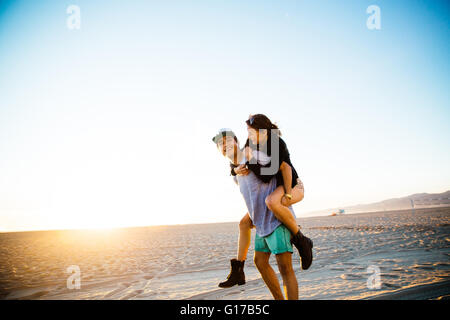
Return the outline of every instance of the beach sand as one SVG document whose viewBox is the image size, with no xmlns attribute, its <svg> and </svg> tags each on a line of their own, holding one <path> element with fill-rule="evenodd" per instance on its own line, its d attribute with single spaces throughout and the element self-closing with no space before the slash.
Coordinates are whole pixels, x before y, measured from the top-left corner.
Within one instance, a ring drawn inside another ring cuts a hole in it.
<svg viewBox="0 0 450 320">
<path fill-rule="evenodd" d="M 97 231 L 51 231 L 8 233 L 0 233 L 0 299 L 243 299 L 273 299 L 253 263 L 253 238 L 245 268 L 247 284 L 226 289 L 217 288 L 217 284 L 225 279 L 229 271 L 229 260 L 235 256 L 237 247 L 238 223 L 208 224 L 133 228 Z M 313 239 L 315 259 L 310 269 L 305 271 L 300 269 L 300 259 L 297 253 L 293 254 L 294 265 L 299 283 L 299 299 L 448 299 L 450 295 L 450 208 L 432 208 L 401 211 L 367 213 L 330 217 L 317 217 L 298 219 L 304 233 Z M 80 289 L 70 289 L 72 282 L 67 280 L 72 275 L 67 271 L 72 265 L 80 270 Z M 380 288 L 374 288 L 369 280 L 379 275 Z M 270 263 L 278 271 L 274 256 Z"/>
</svg>

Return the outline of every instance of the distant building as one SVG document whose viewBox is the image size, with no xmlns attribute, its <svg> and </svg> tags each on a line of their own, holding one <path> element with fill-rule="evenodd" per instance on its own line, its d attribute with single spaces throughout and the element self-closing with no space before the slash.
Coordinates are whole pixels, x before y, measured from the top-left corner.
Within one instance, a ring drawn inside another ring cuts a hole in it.
<svg viewBox="0 0 450 320">
<path fill-rule="evenodd" d="M 338 211 L 334 212 L 331 213 L 331 216 L 340 216 L 345 214 L 345 210 L 343 209 L 338 209 Z"/>
</svg>

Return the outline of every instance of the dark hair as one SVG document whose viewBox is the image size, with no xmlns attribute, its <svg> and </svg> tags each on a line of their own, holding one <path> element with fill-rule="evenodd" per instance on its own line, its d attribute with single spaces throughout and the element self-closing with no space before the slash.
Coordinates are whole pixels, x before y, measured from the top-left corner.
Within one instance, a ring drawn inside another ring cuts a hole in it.
<svg viewBox="0 0 450 320">
<path fill-rule="evenodd" d="M 277 125 L 271 122 L 271 121 L 268 117 L 263 114 L 254 114 L 256 115 L 251 115 L 249 119 L 247 120 L 246 121 L 247 125 L 254 129 L 258 130 L 259 129 L 265 129 L 269 130 L 268 135 L 272 134 L 271 133 L 271 132 L 275 132 L 279 138 L 281 135 L 281 133 Z"/>
</svg>

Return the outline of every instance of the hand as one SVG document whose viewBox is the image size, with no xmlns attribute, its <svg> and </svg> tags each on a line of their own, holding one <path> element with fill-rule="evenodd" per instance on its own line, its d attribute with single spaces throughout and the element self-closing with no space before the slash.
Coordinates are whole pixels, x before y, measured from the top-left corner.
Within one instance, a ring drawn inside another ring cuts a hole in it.
<svg viewBox="0 0 450 320">
<path fill-rule="evenodd" d="M 289 207 L 291 204 L 291 199 L 290 199 L 287 197 L 283 195 L 283 197 L 281 199 L 281 204 L 284 206 Z"/>
<path fill-rule="evenodd" d="M 238 175 L 248 175 L 249 171 L 246 167 L 245 164 L 242 164 L 238 166 L 239 167 L 234 168 L 234 172 Z"/>
<path fill-rule="evenodd" d="M 246 161 L 250 161 L 253 157 L 252 153 L 252 149 L 251 148 L 247 146 L 248 147 L 245 147 L 244 152 L 245 158 L 248 160 Z"/>
</svg>

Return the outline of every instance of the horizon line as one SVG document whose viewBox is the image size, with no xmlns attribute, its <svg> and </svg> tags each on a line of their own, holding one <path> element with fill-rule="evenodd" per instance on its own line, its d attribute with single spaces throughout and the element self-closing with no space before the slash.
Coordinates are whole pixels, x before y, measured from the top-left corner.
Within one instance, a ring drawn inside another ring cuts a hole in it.
<svg viewBox="0 0 450 320">
<path fill-rule="evenodd" d="M 103 228 L 99 227 L 95 228 L 74 228 L 52 229 L 38 229 L 22 230 L 0 231 L 0 234 L 14 233 L 37 232 L 64 231 L 91 231 L 95 232 L 102 231 L 106 231 L 122 229 L 144 228 L 161 227 L 172 227 L 179 226 L 200 225 L 217 224 L 234 223 L 238 223 L 238 220 L 234 221 L 230 221 L 208 222 L 186 223 L 173 224 L 153 225 L 140 225 L 117 227 L 107 227 Z M 373 213 L 403 211 L 417 210 L 428 209 L 449 208 L 450 204 L 441 206 L 438 205 L 418 208 L 398 209 L 383 210 L 373 211 L 363 211 L 359 212 L 345 213 L 344 216 L 354 215 L 368 213 Z M 296 220 L 301 219 L 309 218 L 326 217 L 333 217 L 329 214 L 306 216 L 299 218 L 297 216 Z"/>
</svg>

